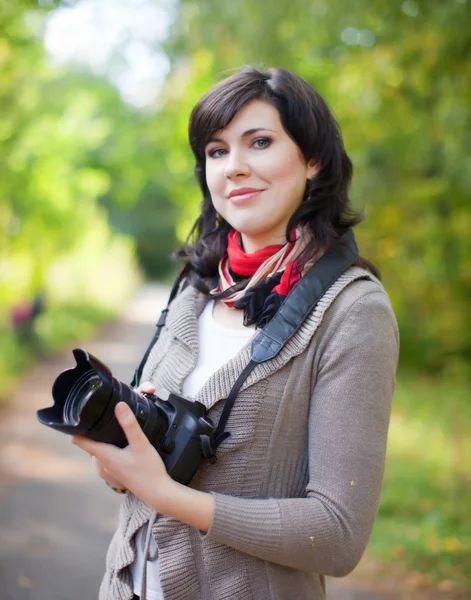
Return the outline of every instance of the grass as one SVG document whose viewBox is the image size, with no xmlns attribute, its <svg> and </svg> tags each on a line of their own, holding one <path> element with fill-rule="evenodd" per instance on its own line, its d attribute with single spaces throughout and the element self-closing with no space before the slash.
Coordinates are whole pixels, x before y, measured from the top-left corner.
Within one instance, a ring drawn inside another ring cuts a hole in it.
<svg viewBox="0 0 471 600">
<path fill-rule="evenodd" d="M 370 555 L 389 562 L 403 563 L 412 571 L 424 575 L 428 581 L 436 583 L 440 589 L 453 589 L 471 592 L 469 573 L 471 566 L 471 436 L 471 397 L 469 383 L 464 380 L 448 378 L 439 379 L 408 375 L 400 372 L 394 400 L 388 447 L 388 457 L 381 505 L 369 549 Z"/>
</svg>

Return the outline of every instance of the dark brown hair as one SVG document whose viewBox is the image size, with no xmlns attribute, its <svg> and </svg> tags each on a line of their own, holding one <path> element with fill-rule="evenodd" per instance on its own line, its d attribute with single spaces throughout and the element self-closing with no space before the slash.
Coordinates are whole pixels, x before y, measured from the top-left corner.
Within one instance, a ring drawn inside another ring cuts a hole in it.
<svg viewBox="0 0 471 600">
<path fill-rule="evenodd" d="M 186 257 L 191 262 L 190 275 L 191 283 L 204 292 L 208 290 L 205 280 L 216 275 L 219 261 L 226 251 L 228 233 L 232 228 L 223 218 L 216 228 L 216 212 L 212 203 L 205 175 L 205 147 L 215 131 L 225 128 L 242 108 L 254 100 L 262 100 L 272 105 L 278 110 L 283 127 L 300 149 L 307 163 L 314 158 L 321 168 L 312 180 L 307 180 L 303 201 L 291 218 L 287 226 L 286 236 L 298 224 L 307 226 L 312 234 L 312 240 L 301 258 L 305 260 L 326 248 L 335 240 L 362 220 L 362 216 L 351 209 L 348 192 L 352 176 L 352 164 L 344 148 L 341 133 L 336 121 L 322 97 L 300 77 L 285 69 L 273 68 L 263 72 L 251 67 L 245 67 L 239 72 L 221 81 L 208 91 L 195 106 L 191 114 L 189 126 L 189 139 L 196 161 L 195 173 L 203 195 L 202 210 L 189 235 L 185 248 L 179 252 L 179 256 Z M 363 258 L 356 263 L 369 269 L 376 275 L 380 275 L 375 267 Z"/>
</svg>

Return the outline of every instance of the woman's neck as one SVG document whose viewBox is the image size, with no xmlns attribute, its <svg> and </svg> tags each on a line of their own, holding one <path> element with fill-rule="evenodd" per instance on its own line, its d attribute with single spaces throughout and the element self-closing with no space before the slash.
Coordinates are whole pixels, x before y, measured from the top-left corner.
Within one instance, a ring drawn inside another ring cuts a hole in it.
<svg viewBox="0 0 471 600">
<path fill-rule="evenodd" d="M 253 236 L 242 233 L 240 235 L 240 244 L 243 251 L 247 254 L 251 254 L 268 246 L 275 245 L 282 245 L 286 244 L 286 237 L 284 232 L 280 237 L 266 236 L 262 234 L 258 236 Z"/>
</svg>

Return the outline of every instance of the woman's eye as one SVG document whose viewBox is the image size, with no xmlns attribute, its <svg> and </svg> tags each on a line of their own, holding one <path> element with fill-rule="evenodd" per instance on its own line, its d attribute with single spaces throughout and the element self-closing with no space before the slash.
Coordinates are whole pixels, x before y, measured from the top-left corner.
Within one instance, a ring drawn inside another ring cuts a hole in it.
<svg viewBox="0 0 471 600">
<path fill-rule="evenodd" d="M 210 149 L 207 153 L 208 156 L 212 158 L 217 158 L 224 155 L 225 151 L 223 148 L 213 148 L 215 149 Z"/>
<path fill-rule="evenodd" d="M 263 149 L 268 147 L 271 143 L 271 140 L 268 138 L 260 138 L 256 140 L 255 139 L 254 144 L 255 148 L 259 149 Z"/>
</svg>

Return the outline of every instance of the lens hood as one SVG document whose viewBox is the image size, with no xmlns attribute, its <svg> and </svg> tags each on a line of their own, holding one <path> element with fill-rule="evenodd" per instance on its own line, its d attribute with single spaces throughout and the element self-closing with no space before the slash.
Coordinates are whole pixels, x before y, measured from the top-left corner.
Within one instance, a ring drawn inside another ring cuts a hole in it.
<svg viewBox="0 0 471 600">
<path fill-rule="evenodd" d="M 74 349 L 73 354 L 77 364 L 74 368 L 63 371 L 56 379 L 52 388 L 52 394 L 54 402 L 53 406 L 37 411 L 38 420 L 43 424 L 61 432 L 72 435 L 85 435 L 102 416 L 113 393 L 113 378 L 110 369 L 95 357 L 82 349 Z M 75 425 L 71 425 L 64 422 L 64 410 L 66 401 L 75 383 L 88 372 L 95 374 L 100 378 L 101 386 L 94 393 L 94 401 L 86 404 L 82 411 L 80 421 Z"/>
</svg>

